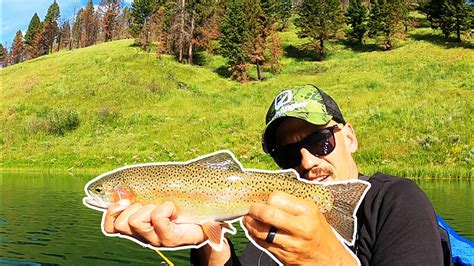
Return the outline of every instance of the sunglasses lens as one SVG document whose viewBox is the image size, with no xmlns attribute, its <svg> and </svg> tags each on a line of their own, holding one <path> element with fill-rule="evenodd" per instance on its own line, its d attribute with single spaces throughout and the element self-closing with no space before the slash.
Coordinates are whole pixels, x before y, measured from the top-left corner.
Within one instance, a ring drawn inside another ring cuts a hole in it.
<svg viewBox="0 0 474 266">
<path fill-rule="evenodd" d="M 279 166 L 284 169 L 293 168 L 297 166 L 301 163 L 301 149 L 304 148 L 308 150 L 311 153 L 316 156 L 324 156 L 330 153 L 334 150 L 335 146 L 335 140 L 333 130 L 328 128 L 316 132 L 310 135 L 303 140 L 299 142 L 286 145 L 278 147 L 270 153 L 271 155 Z"/>
<path fill-rule="evenodd" d="M 334 150 L 335 146 L 335 142 L 334 137 L 330 130 L 325 129 L 317 134 L 312 136 L 312 137 L 308 142 L 305 148 L 313 154 L 318 156 L 322 156 L 326 155 L 330 153 Z"/>
<path fill-rule="evenodd" d="M 299 150 L 296 146 L 292 145 L 286 145 L 275 150 L 271 155 L 279 166 L 284 169 L 287 169 L 295 167 L 300 164 L 301 159 L 301 155 Z"/>
</svg>

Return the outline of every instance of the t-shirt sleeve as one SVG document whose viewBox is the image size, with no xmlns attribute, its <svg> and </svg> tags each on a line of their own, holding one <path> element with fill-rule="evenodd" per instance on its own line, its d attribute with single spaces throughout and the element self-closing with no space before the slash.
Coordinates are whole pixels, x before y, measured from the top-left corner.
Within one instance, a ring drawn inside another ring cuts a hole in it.
<svg viewBox="0 0 474 266">
<path fill-rule="evenodd" d="M 443 265 L 443 259 L 441 242 L 435 213 L 431 204 L 424 192 L 411 180 L 401 179 L 396 182 L 384 185 L 378 194 L 378 198 L 374 203 L 380 205 L 374 214 L 378 217 L 374 228 L 376 237 L 372 251 L 371 265 Z"/>
</svg>

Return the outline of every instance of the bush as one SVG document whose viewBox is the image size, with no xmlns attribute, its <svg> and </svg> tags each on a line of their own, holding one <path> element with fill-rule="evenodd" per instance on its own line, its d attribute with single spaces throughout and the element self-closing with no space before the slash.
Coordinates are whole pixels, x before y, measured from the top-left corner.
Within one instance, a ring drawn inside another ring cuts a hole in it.
<svg viewBox="0 0 474 266">
<path fill-rule="evenodd" d="M 34 132 L 42 131 L 48 134 L 63 136 L 66 132 L 74 130 L 79 127 L 80 123 L 79 115 L 77 111 L 73 109 L 55 110 L 47 109 L 47 110 L 37 113 L 37 117 L 29 123 L 29 129 Z"/>
<path fill-rule="evenodd" d="M 117 122 L 117 121 L 120 117 L 120 113 L 117 111 L 108 107 L 102 107 L 97 113 L 97 119 L 99 124 L 104 125 L 109 124 L 113 124 Z"/>
</svg>

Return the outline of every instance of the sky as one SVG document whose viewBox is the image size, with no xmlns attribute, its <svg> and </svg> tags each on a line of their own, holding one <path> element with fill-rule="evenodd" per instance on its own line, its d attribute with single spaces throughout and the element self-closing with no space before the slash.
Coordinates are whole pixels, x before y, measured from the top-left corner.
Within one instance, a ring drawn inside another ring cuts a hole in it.
<svg viewBox="0 0 474 266">
<path fill-rule="evenodd" d="M 17 30 L 21 30 L 24 35 L 28 27 L 29 23 L 35 12 L 37 13 L 41 21 L 43 21 L 49 7 L 53 2 L 53 0 L 0 0 L 1 5 L 0 8 L 0 26 L 1 30 L 0 39 L 0 43 L 4 45 L 7 43 L 10 48 Z M 60 9 L 60 22 L 73 18 L 75 9 L 78 10 L 87 4 L 88 0 L 56 0 Z M 129 4 L 133 1 L 131 0 L 123 0 L 124 3 Z M 99 0 L 93 0 L 93 3 L 96 5 L 101 1 Z"/>
</svg>

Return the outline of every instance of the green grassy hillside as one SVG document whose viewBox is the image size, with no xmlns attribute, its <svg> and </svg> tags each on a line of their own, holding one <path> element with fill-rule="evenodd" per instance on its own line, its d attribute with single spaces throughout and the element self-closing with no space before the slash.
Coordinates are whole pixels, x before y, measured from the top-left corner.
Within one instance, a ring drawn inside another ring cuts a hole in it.
<svg viewBox="0 0 474 266">
<path fill-rule="evenodd" d="M 362 47 L 352 48 L 340 43 L 330 43 L 328 59 L 323 62 L 315 62 L 300 47 L 305 41 L 297 38 L 294 30 L 282 33 L 286 53 L 281 74 L 275 75 L 265 74 L 266 81 L 240 84 L 225 77 L 225 62 L 221 57 L 208 55 L 202 67 L 179 64 L 169 56 L 157 61 L 154 53 L 146 53 L 131 45 L 132 40 L 122 40 L 71 51 L 63 51 L 12 66 L 0 71 L 1 85 L 1 149 L 0 168 L 29 170 L 52 169 L 75 171 L 88 169 L 97 172 L 129 164 L 156 161 L 183 161 L 221 149 L 232 150 L 246 167 L 276 169 L 270 157 L 262 152 L 260 141 L 266 111 L 274 95 L 286 87 L 298 84 L 312 83 L 328 91 L 338 102 L 346 118 L 356 129 L 360 146 L 356 157 L 362 172 L 371 173 L 378 170 L 400 175 L 432 177 L 472 177 L 474 154 L 473 122 L 474 90 L 474 50 L 449 45 L 437 40 L 429 29 L 414 32 L 394 50 L 385 52 L 370 43 Z"/>
</svg>

